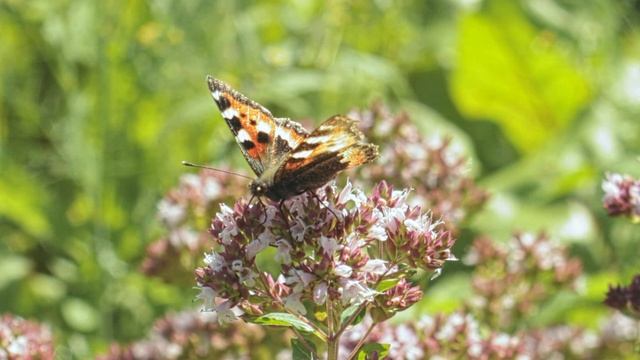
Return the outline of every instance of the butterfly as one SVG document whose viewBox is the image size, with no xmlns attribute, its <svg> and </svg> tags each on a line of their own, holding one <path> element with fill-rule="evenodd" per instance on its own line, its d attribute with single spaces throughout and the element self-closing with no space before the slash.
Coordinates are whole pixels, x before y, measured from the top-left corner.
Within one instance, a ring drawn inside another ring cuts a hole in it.
<svg viewBox="0 0 640 360">
<path fill-rule="evenodd" d="M 212 96 L 248 163 L 257 177 L 249 186 L 252 195 L 259 197 L 264 196 L 275 201 L 281 201 L 320 187 L 336 177 L 339 172 L 373 161 L 378 155 L 378 146 L 365 142 L 363 135 L 357 127 L 356 121 L 341 115 L 331 117 L 310 133 L 300 124 L 287 118 L 276 118 L 266 108 L 236 91 L 220 80 L 207 75 L 207 83 Z"/>
</svg>

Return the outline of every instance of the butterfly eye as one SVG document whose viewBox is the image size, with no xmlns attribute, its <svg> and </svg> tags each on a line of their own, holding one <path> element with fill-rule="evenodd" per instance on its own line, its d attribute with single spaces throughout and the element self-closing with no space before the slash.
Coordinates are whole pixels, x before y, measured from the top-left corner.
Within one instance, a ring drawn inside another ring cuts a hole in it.
<svg viewBox="0 0 640 360">
<path fill-rule="evenodd" d="M 256 181 L 254 181 L 250 186 L 251 191 L 254 195 L 258 195 L 258 196 L 262 195 L 265 191 L 265 186 L 260 183 Z"/>
</svg>

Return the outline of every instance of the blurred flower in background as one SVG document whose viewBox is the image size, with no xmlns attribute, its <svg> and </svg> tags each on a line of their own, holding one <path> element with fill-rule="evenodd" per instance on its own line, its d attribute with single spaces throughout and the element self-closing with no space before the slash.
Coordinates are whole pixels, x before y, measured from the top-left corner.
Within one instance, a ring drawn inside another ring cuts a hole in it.
<svg viewBox="0 0 640 360">
<path fill-rule="evenodd" d="M 387 181 L 396 186 L 410 187 L 413 191 L 411 201 L 430 209 L 435 217 L 444 219 L 453 228 L 481 208 L 489 195 L 477 186 L 471 177 L 469 159 L 460 149 L 455 147 L 450 138 L 437 135 L 422 136 L 406 111 L 394 116 L 382 103 L 375 103 L 369 108 L 351 111 L 348 115 L 360 121 L 360 125 L 367 138 L 379 145 L 381 150 L 380 159 L 375 163 L 358 169 L 360 181 L 371 182 Z"/>
<path fill-rule="evenodd" d="M 257 325 L 243 323 L 239 322 L 223 327 L 219 325 L 215 314 L 199 312 L 194 310 L 171 314 L 157 321 L 145 339 L 126 346 L 112 345 L 107 354 L 100 356 L 100 360 L 161 359 L 191 359 L 198 358 L 221 359 L 246 359 L 271 358 L 271 348 L 285 346 L 287 336 L 271 329 L 268 343 L 265 338 L 266 334 L 265 329 Z"/>
<path fill-rule="evenodd" d="M 196 264 L 196 257 L 210 247 L 208 241 L 209 236 L 206 230 L 219 204 L 240 197 L 246 193 L 247 188 L 235 175 L 209 170 L 202 170 L 197 174 L 186 173 L 180 178 L 178 186 L 167 193 L 157 206 L 157 215 L 165 229 L 166 235 L 148 245 L 145 258 L 142 263 L 141 270 L 147 275 L 158 276 L 170 281 L 189 281 L 192 277 L 192 269 Z"/>
<path fill-rule="evenodd" d="M 481 237 L 475 240 L 469 252 L 464 259 L 466 264 L 474 266 L 471 282 L 474 292 L 467 304 L 476 317 L 496 330 L 514 330 L 521 319 L 525 319 L 539 311 L 538 306 L 547 298 L 559 291 L 573 290 L 582 273 L 582 265 L 580 259 L 568 257 L 566 248 L 553 243 L 545 234 L 522 233 L 515 235 L 504 247 L 487 237 Z"/>
<path fill-rule="evenodd" d="M 26 320 L 10 314 L 3 314 L 0 318 L 0 359 L 41 359 L 43 360 L 54 359 L 55 355 L 55 348 L 54 339 L 50 329 L 46 326 L 33 321 Z"/>
<path fill-rule="evenodd" d="M 629 176 L 615 173 L 606 174 L 606 177 L 602 183 L 602 189 L 604 193 L 603 201 L 604 207 L 609 215 L 614 216 L 622 215 L 631 217 L 637 221 L 640 219 L 640 180 L 636 180 Z"/>
<path fill-rule="evenodd" d="M 579 260 L 567 256 L 566 249 L 552 244 L 546 235 L 516 234 L 504 247 L 499 247 L 486 238 L 477 238 L 465 261 L 473 266 L 473 295 L 460 310 L 449 314 L 424 315 L 417 319 L 391 325 L 387 323 L 376 326 L 368 337 L 369 341 L 391 344 L 388 355 L 389 359 L 458 358 L 481 359 L 538 359 L 561 358 L 617 358 L 633 351 L 637 337 L 637 323 L 614 315 L 605 320 L 598 329 L 562 324 L 522 328 L 517 325 L 531 320 L 540 313 L 540 309 L 560 290 L 571 288 L 580 275 L 582 266 Z M 368 325 L 366 321 L 348 332 L 341 344 L 346 353 L 359 341 Z"/>
</svg>

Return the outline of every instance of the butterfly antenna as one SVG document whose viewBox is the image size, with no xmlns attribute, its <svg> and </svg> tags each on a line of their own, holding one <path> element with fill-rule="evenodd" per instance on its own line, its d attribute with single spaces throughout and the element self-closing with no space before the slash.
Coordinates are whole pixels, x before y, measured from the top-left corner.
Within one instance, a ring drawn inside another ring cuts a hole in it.
<svg viewBox="0 0 640 360">
<path fill-rule="evenodd" d="M 181 161 L 182 165 L 190 167 L 200 168 L 215 171 L 224 173 L 237 176 L 251 180 L 253 180 L 253 178 L 240 174 L 233 172 L 220 169 L 214 168 L 207 166 L 193 163 L 185 161 Z"/>
</svg>

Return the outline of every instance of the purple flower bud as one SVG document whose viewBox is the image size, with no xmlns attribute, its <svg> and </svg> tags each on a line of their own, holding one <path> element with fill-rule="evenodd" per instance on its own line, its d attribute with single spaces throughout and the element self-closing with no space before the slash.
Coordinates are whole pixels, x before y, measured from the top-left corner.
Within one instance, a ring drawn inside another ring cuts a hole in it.
<svg viewBox="0 0 640 360">
<path fill-rule="evenodd" d="M 628 292 L 626 288 L 619 285 L 617 286 L 611 286 L 610 284 L 604 303 L 609 306 L 616 309 L 621 310 L 625 309 L 629 300 L 629 296 Z"/>
</svg>

